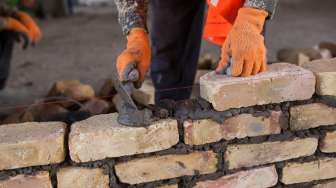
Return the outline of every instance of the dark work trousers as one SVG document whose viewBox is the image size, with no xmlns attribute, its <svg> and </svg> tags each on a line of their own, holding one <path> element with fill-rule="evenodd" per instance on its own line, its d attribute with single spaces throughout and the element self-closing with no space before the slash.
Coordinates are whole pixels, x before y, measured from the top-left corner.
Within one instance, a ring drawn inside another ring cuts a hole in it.
<svg viewBox="0 0 336 188">
<path fill-rule="evenodd" d="M 163 99 L 181 100 L 188 99 L 191 94 L 195 75 L 197 70 L 197 66 L 200 50 L 203 27 L 203 22 L 205 7 L 205 1 L 201 0 L 150 0 L 150 7 L 152 15 L 150 17 L 151 25 L 150 32 L 152 48 L 152 53 L 151 76 L 155 89 L 155 101 L 157 102 Z"/>
<path fill-rule="evenodd" d="M 4 31 L 0 32 L 0 90 L 4 88 L 9 74 L 10 64 L 11 59 L 14 45 L 15 39 L 15 35 L 13 32 L 7 31 Z"/>
</svg>

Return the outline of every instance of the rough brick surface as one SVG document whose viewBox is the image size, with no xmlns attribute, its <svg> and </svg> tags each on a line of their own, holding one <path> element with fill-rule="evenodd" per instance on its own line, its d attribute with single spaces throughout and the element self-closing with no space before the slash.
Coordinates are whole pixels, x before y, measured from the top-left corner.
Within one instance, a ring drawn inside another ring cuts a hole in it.
<svg viewBox="0 0 336 188">
<path fill-rule="evenodd" d="M 210 152 L 197 152 L 189 154 L 177 155 L 170 155 L 155 157 L 140 159 L 122 163 L 116 165 L 115 167 L 116 173 L 120 180 L 122 182 L 130 184 L 136 184 L 153 181 L 173 178 L 182 176 L 187 175 L 203 174 L 212 173 L 217 170 L 217 157 L 215 153 L 208 151 Z"/>
<path fill-rule="evenodd" d="M 213 104 L 214 108 L 219 111 L 223 111 L 231 108 L 235 108 L 272 103 L 277 103 L 285 101 L 303 100 L 311 98 L 315 90 L 315 78 L 312 72 L 297 66 L 285 63 L 278 63 L 269 66 L 269 70 L 266 72 L 255 76 L 247 77 L 230 77 L 223 75 L 217 75 L 213 72 L 209 73 L 202 77 L 200 82 L 201 88 L 201 96 L 208 101 Z"/>
<path fill-rule="evenodd" d="M 200 182 L 196 184 L 195 188 L 266 188 L 271 187 L 277 184 L 278 178 L 278 176 L 276 170 L 274 166 L 269 166 L 271 167 L 267 167 L 249 170 L 245 171 L 241 171 L 231 175 L 228 175 L 218 179 L 210 181 L 206 181 Z"/>
<path fill-rule="evenodd" d="M 327 153 L 331 153 L 336 152 L 336 131 L 332 131 L 334 132 L 330 132 L 326 133 L 326 136 L 321 140 L 320 145 L 320 150 L 323 152 Z"/>
<path fill-rule="evenodd" d="M 318 180 L 334 178 L 336 177 L 336 159 L 334 158 L 324 158 L 326 159 L 322 159 L 310 162 L 302 163 L 290 163 L 286 165 L 283 169 L 282 173 L 283 175 L 281 181 L 282 182 L 286 184 L 292 184 L 305 182 L 309 182 L 314 180 Z"/>
<path fill-rule="evenodd" d="M 336 108 L 333 108 L 321 103 L 313 103 L 315 104 L 311 104 L 296 106 L 291 108 L 290 111 L 290 126 L 292 130 L 300 130 L 314 128 L 321 126 L 333 125 L 336 124 Z"/>
<path fill-rule="evenodd" d="M 7 169 L 12 169 L 24 167 L 49 164 L 62 162 L 65 158 L 64 144 L 65 124 L 59 122 L 55 122 L 39 123 L 31 122 L 29 123 L 16 124 L 12 124 L 4 125 L 0 126 L 0 170 Z"/>
<path fill-rule="evenodd" d="M 319 141 L 315 138 L 306 138 L 304 139 L 295 139 L 291 141 L 287 141 L 267 142 L 259 144 L 249 144 L 233 145 L 229 145 L 225 153 L 224 158 L 227 164 L 229 169 L 232 169 L 244 167 L 248 167 L 265 164 L 281 161 L 300 157 L 312 155 L 315 151 Z"/>
<path fill-rule="evenodd" d="M 174 185 L 164 185 L 157 188 L 178 188 L 178 185 L 176 184 L 172 184 Z"/>
<path fill-rule="evenodd" d="M 50 180 L 49 173 L 47 172 L 39 172 L 38 174 L 34 175 L 20 175 L 13 177 L 10 178 L 6 180 L 0 180 L 0 188 L 52 188 L 51 182 Z"/>
<path fill-rule="evenodd" d="M 303 67 L 310 70 L 315 74 L 316 78 L 316 93 L 320 95 L 325 95 L 336 96 L 336 58 L 332 59 L 326 59 L 314 61 L 306 63 L 305 63 Z"/>
<path fill-rule="evenodd" d="M 108 174 L 104 174 L 103 169 L 92 169 L 77 167 L 67 167 L 69 168 L 64 168 L 60 170 L 57 174 L 58 188 L 109 188 L 109 176 Z"/>
<path fill-rule="evenodd" d="M 264 135 L 277 134 L 281 132 L 281 128 L 280 123 L 281 112 L 276 112 L 274 110 L 269 118 L 263 117 L 254 117 L 250 114 L 243 114 L 227 119 L 222 125 L 212 120 L 208 119 L 194 121 L 190 120 L 184 122 L 184 139 L 186 144 L 193 145 L 200 145 L 220 141 L 221 139 L 230 140 L 236 138 L 240 138 L 258 136 Z"/>
<path fill-rule="evenodd" d="M 141 127 L 137 128 L 120 125 L 117 121 L 117 114 L 99 115 L 77 123 L 73 124 L 69 138 L 69 144 L 71 159 L 77 162 L 84 162 L 98 160 L 111 157 L 116 157 L 135 154 L 152 152 L 167 149 L 178 143 L 179 139 L 177 124 L 176 120 L 169 119 L 157 121 L 150 126 L 146 128 Z"/>
<path fill-rule="evenodd" d="M 335 188 L 336 186 L 336 181 L 330 181 L 330 182 L 319 184 L 316 185 L 311 188 Z"/>
</svg>

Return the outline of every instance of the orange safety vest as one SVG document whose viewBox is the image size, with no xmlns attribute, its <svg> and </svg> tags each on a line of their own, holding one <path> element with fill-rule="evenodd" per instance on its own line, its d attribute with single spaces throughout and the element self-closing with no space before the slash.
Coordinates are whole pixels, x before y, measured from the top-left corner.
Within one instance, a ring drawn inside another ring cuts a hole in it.
<svg viewBox="0 0 336 188">
<path fill-rule="evenodd" d="M 208 13 L 206 22 L 204 30 L 204 38 L 208 41 L 218 45 L 222 45 L 225 41 L 226 37 L 230 31 L 238 13 L 238 11 L 243 5 L 245 1 L 246 0 L 207 0 L 208 6 Z"/>
</svg>

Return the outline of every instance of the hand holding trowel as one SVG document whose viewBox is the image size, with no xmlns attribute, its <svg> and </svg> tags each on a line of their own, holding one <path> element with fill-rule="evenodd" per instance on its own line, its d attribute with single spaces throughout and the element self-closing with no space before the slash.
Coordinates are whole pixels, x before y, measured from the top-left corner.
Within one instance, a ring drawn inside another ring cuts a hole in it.
<svg viewBox="0 0 336 188">
<path fill-rule="evenodd" d="M 119 113 L 118 122 L 123 125 L 135 127 L 147 126 L 151 123 L 152 119 L 152 111 L 148 109 L 139 110 L 137 106 L 133 100 L 131 96 L 135 89 L 134 84 L 139 78 L 139 73 L 135 66 L 130 66 L 127 72 L 127 79 L 124 81 L 120 81 L 118 75 L 117 71 L 114 65 L 112 70 L 113 74 L 112 79 L 114 86 L 121 100 L 116 102 L 118 102 L 117 109 Z"/>
</svg>

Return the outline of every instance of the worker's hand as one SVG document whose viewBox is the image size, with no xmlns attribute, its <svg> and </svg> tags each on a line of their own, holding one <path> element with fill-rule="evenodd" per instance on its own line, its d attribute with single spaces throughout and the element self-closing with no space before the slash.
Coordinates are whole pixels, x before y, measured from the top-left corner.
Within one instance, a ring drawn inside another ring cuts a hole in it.
<svg viewBox="0 0 336 188">
<path fill-rule="evenodd" d="M 238 15 L 228 36 L 222 47 L 221 60 L 216 70 L 217 73 L 222 73 L 226 68 L 231 57 L 233 58 L 232 71 L 231 69 L 232 76 L 244 76 L 244 77 L 257 74 L 266 71 L 267 67 L 266 53 L 266 49 L 263 35 L 261 34 L 263 30 L 264 23 L 268 14 L 266 11 L 252 8 L 241 8 L 238 13 Z"/>
<path fill-rule="evenodd" d="M 4 17 L 2 18 L 3 22 L 1 27 L 0 25 L 1 30 L 9 30 L 17 33 L 23 36 L 26 36 L 23 38 L 28 38 L 30 43 L 36 44 L 41 38 L 41 32 L 38 26 L 28 14 L 22 12 L 18 12 L 12 17 Z"/>
<path fill-rule="evenodd" d="M 117 68 L 120 81 L 126 81 L 130 80 L 129 75 L 130 71 L 134 68 L 138 69 L 139 75 L 139 79 L 136 83 L 136 87 L 139 88 L 144 80 L 150 65 L 150 60 L 151 54 L 148 36 L 147 32 L 141 28 L 135 28 L 130 31 L 127 37 L 128 42 L 127 47 L 121 54 L 117 59 Z"/>
<path fill-rule="evenodd" d="M 18 11 L 19 12 L 15 13 L 15 17 L 28 29 L 28 35 L 32 43 L 34 44 L 40 41 L 40 40 L 42 36 L 40 29 L 36 23 L 29 14 L 28 14 L 24 12 Z"/>
</svg>

